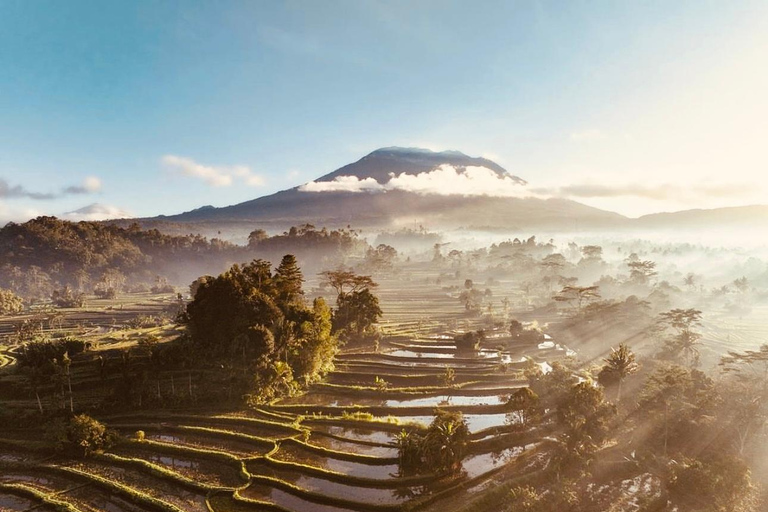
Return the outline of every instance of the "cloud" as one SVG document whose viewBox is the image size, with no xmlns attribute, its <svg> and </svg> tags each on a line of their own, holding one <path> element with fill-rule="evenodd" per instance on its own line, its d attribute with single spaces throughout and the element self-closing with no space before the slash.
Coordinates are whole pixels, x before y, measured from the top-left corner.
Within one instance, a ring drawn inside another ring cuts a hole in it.
<svg viewBox="0 0 768 512">
<path fill-rule="evenodd" d="M 102 183 L 100 178 L 94 176 L 90 176 L 85 179 L 81 185 L 77 186 L 71 186 L 64 189 L 64 194 L 71 194 L 76 195 L 93 193 L 98 192 L 102 189 Z"/>
<path fill-rule="evenodd" d="M 332 181 L 317 181 L 309 182 L 299 187 L 299 191 L 310 192 L 376 192 L 384 190 L 384 186 L 379 183 L 373 178 L 366 178 L 362 180 L 355 176 L 338 176 Z"/>
<path fill-rule="evenodd" d="M 509 197 L 530 197 L 534 195 L 519 182 L 509 176 L 500 176 L 494 171 L 484 167 L 474 166 L 458 169 L 450 165 L 443 165 L 433 171 L 416 174 L 402 173 L 398 175 L 392 173 L 388 182 L 382 184 L 371 178 L 360 179 L 355 176 L 340 176 L 329 182 L 309 182 L 298 188 L 305 192 L 329 192 L 333 191 L 356 192 L 383 192 L 396 190 L 412 192 L 423 195 L 447 195 Z"/>
<path fill-rule="evenodd" d="M 212 166 L 200 164 L 189 158 L 172 155 L 166 155 L 161 158 L 162 163 L 166 168 L 183 175 L 197 178 L 202 180 L 209 185 L 215 187 L 222 187 L 231 186 L 237 180 L 249 186 L 260 186 L 264 185 L 264 180 L 262 176 L 253 173 L 249 167 L 245 166 Z"/>
<path fill-rule="evenodd" d="M 113 205 L 107 205 L 95 203 L 74 211 L 64 213 L 61 218 L 72 221 L 98 221 L 111 219 L 131 218 L 133 215 Z"/>
<path fill-rule="evenodd" d="M 15 208 L 10 206 L 6 203 L 0 202 L 0 226 L 4 226 L 7 222 L 24 222 L 28 220 L 44 214 L 44 212 L 36 209 L 23 207 L 21 208 Z"/>
<path fill-rule="evenodd" d="M 70 195 L 78 195 L 95 193 L 101 190 L 102 184 L 99 178 L 91 176 L 86 178 L 81 185 L 67 186 L 58 193 L 47 193 L 31 191 L 20 185 L 10 186 L 6 180 L 0 178 L 0 199 L 16 199 L 51 200 Z"/>
<path fill-rule="evenodd" d="M 585 183 L 581 184 L 574 184 L 561 187 L 534 189 L 536 193 L 566 197 L 592 198 L 636 197 L 660 201 L 705 198 L 721 198 L 751 195 L 754 191 L 754 186 L 746 184 L 707 184 L 701 183 L 689 185 L 669 184 L 655 184 L 651 185 L 638 183 L 620 184 L 606 184 Z"/>
</svg>

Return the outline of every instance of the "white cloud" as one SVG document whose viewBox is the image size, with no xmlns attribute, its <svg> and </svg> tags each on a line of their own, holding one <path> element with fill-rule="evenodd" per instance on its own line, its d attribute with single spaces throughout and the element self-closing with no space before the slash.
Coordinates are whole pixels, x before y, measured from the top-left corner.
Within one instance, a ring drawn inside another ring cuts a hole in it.
<svg viewBox="0 0 768 512">
<path fill-rule="evenodd" d="M 83 181 L 81 185 L 67 187 L 64 191 L 65 194 L 87 194 L 99 192 L 102 188 L 102 182 L 100 178 L 93 176 L 89 176 Z"/>
<path fill-rule="evenodd" d="M 306 192 L 374 192 L 384 190 L 384 187 L 373 178 L 366 178 L 361 180 L 355 176 L 339 176 L 332 181 L 317 181 L 309 182 L 299 187 L 299 190 Z"/>
<path fill-rule="evenodd" d="M 172 155 L 164 155 L 161 160 L 162 164 L 173 171 L 183 175 L 197 178 L 202 180 L 212 187 L 220 187 L 231 186 L 237 180 L 249 186 L 260 186 L 264 185 L 264 180 L 262 176 L 253 173 L 249 167 L 245 166 L 212 166 L 200 164 L 189 158 Z"/>
<path fill-rule="evenodd" d="M 102 186 L 102 182 L 98 177 L 90 176 L 85 179 L 81 185 L 74 185 L 63 188 L 59 193 L 31 191 L 20 185 L 11 186 L 6 180 L 0 177 L 0 199 L 17 199 L 21 198 L 45 201 L 57 199 L 69 195 L 79 195 L 95 193 L 101 190 Z"/>
<path fill-rule="evenodd" d="M 133 215 L 113 205 L 107 205 L 95 203 L 77 210 L 64 213 L 61 218 L 72 221 L 98 221 L 112 219 L 131 218 Z"/>
<path fill-rule="evenodd" d="M 450 165 L 443 165 L 433 171 L 414 174 L 402 173 L 398 175 L 390 174 L 390 180 L 382 185 L 372 178 L 359 179 L 355 176 L 340 176 L 329 182 L 309 182 L 298 189 L 307 192 L 325 192 L 334 191 L 357 192 L 379 192 L 393 190 L 409 191 L 418 194 L 507 197 L 530 197 L 535 195 L 510 176 L 500 176 L 494 171 L 484 167 L 474 166 L 458 169 Z"/>
<path fill-rule="evenodd" d="M 606 183 L 584 182 L 559 187 L 534 189 L 538 193 L 565 197 L 590 198 L 635 197 L 659 201 L 673 200 L 678 201 L 694 201 L 698 200 L 737 197 L 747 197 L 755 192 L 755 186 L 744 183 L 707 183 L 703 182 L 687 184 L 661 183 Z"/>
<path fill-rule="evenodd" d="M 0 201 L 0 226 L 4 226 L 7 222 L 24 222 L 28 220 L 45 214 L 43 212 L 36 209 L 23 207 L 19 208 L 13 207 L 2 201 Z"/>
<path fill-rule="evenodd" d="M 443 165 L 434 171 L 413 175 L 405 173 L 392 177 L 385 187 L 390 190 L 400 190 L 423 194 L 506 197 L 528 197 L 533 196 L 524 186 L 509 176 L 502 177 L 492 170 L 485 167 L 475 166 L 468 166 L 463 171 L 449 165 Z"/>
</svg>

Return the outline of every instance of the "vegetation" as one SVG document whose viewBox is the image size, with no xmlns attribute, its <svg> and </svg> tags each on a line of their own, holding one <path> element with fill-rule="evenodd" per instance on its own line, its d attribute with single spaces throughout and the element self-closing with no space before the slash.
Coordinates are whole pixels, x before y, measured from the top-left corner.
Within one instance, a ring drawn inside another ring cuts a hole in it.
<svg viewBox="0 0 768 512">
<path fill-rule="evenodd" d="M 59 420 L 49 424 L 47 435 L 49 440 L 54 446 L 57 451 L 65 451 L 80 457 L 87 457 L 98 451 L 108 448 L 114 443 L 114 435 L 108 431 L 105 425 L 85 414 L 81 414 L 73 417 L 68 421 Z"/>
<path fill-rule="evenodd" d="M 222 275 L 205 281 L 198 286 L 193 301 L 188 305 L 186 314 L 190 332 L 192 350 L 206 355 L 207 363 L 224 366 L 229 374 L 229 393 L 237 392 L 238 396 L 247 396 L 251 403 L 264 403 L 281 396 L 294 394 L 297 390 L 314 382 L 332 368 L 337 342 L 331 332 L 331 311 L 323 299 L 316 299 L 310 307 L 305 302 L 301 285 L 303 278 L 293 255 L 286 255 L 273 274 L 269 261 L 257 260 L 243 266 L 235 265 Z"/>
<path fill-rule="evenodd" d="M 335 290 L 337 294 L 336 303 L 337 307 L 333 314 L 333 332 L 346 341 L 354 339 L 360 340 L 365 335 L 373 334 L 373 326 L 382 315 L 378 298 L 370 290 L 378 286 L 370 276 L 359 275 L 351 271 L 341 269 L 334 271 L 326 271 L 321 274 L 327 284 Z"/>
<path fill-rule="evenodd" d="M 11 291 L 0 288 L 0 316 L 5 315 L 14 315 L 23 311 L 24 307 L 24 302 L 21 298 Z"/>
<path fill-rule="evenodd" d="M 433 420 L 424 433 L 403 430 L 396 438 L 401 471 L 405 473 L 414 472 L 427 472 L 440 474 L 455 473 L 461 469 L 461 462 L 466 454 L 469 438 L 469 430 L 461 412 L 452 412 L 437 410 Z"/>
</svg>

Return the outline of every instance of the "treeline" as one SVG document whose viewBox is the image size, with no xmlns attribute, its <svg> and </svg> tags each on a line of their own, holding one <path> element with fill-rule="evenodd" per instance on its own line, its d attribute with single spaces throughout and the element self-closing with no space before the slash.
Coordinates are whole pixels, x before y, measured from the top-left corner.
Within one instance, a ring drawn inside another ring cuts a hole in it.
<svg viewBox="0 0 768 512">
<path fill-rule="evenodd" d="M 270 236 L 264 229 L 257 229 L 250 233 L 248 240 L 248 248 L 253 253 L 264 259 L 275 260 L 287 253 L 295 255 L 307 272 L 312 272 L 346 263 L 349 258 L 362 258 L 369 247 L 368 243 L 360 237 L 360 233 L 352 228 L 330 230 L 323 228 L 319 229 L 309 223 L 301 226 L 293 227 L 283 233 Z"/>
<path fill-rule="evenodd" d="M 240 403 L 259 404 L 301 392 L 332 369 L 334 356 L 342 343 L 375 343 L 377 339 L 375 324 L 382 314 L 377 297 L 371 292 L 377 285 L 370 277 L 343 270 L 325 272 L 325 278 L 336 292 L 336 308 L 332 308 L 322 297 L 307 301 L 303 287 L 303 274 L 294 256 L 285 255 L 277 267 L 261 259 L 234 265 L 219 276 L 201 276 L 190 286 L 193 298 L 176 318 L 186 326 L 184 333 L 174 340 L 163 342 L 155 335 L 149 334 L 140 339 L 137 345 L 98 353 L 82 354 L 90 348 L 86 342 L 72 338 L 51 338 L 37 331 L 15 353 L 22 382 L 35 398 L 40 414 L 50 416 L 68 410 L 72 413 L 83 409 L 79 394 L 73 391 L 72 381 L 82 383 L 85 378 L 108 393 L 101 405 L 106 408 L 160 408 L 203 403 Z M 75 359 L 77 372 L 70 372 L 71 358 Z M 29 421 L 33 418 L 28 414 L 13 421 Z M 44 406 L 44 402 L 55 404 L 53 408 Z M 4 419 L 0 409 L 0 423 Z"/>
<path fill-rule="evenodd" d="M 55 296 L 65 307 L 76 307 L 82 303 L 81 293 L 93 293 L 102 297 L 111 297 L 122 292 L 172 292 L 175 286 L 184 286 L 202 274 L 218 274 L 236 262 L 258 257 L 267 260 L 277 260 L 287 253 L 294 254 L 307 272 L 313 273 L 357 260 L 369 270 L 390 268 L 396 253 L 391 247 L 381 245 L 374 249 L 352 229 L 329 230 L 308 225 L 293 228 L 281 234 L 271 235 L 260 228 L 252 232 L 246 247 L 215 238 L 209 240 L 199 235 L 178 236 L 165 234 L 155 229 L 144 230 L 137 224 L 124 227 L 98 222 L 70 222 L 51 217 L 39 217 L 22 224 L 10 223 L 0 229 L 0 289 L 6 289 L 25 299 L 49 299 Z"/>
<path fill-rule="evenodd" d="M 198 235 L 170 236 L 155 230 L 142 230 L 137 224 L 124 228 L 96 222 L 69 222 L 50 217 L 39 217 L 22 224 L 10 223 L 0 229 L 0 287 L 9 289 L 26 298 L 49 298 L 54 290 L 69 287 L 78 291 L 90 291 L 100 288 L 146 285 L 147 290 L 167 276 L 175 281 L 187 279 L 181 268 L 187 262 L 193 262 L 195 267 L 216 266 L 228 259 L 237 260 L 243 249 L 226 241 L 215 239 L 209 240 Z M 191 268 L 196 275 L 204 273 Z"/>
</svg>

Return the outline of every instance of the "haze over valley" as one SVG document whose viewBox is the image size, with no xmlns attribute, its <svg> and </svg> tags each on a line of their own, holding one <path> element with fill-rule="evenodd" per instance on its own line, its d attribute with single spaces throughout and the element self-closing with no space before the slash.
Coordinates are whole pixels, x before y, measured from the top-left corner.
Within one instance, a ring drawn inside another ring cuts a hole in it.
<svg viewBox="0 0 768 512">
<path fill-rule="evenodd" d="M 0 0 L 0 371 L 0 510 L 90 512 L 759 512 L 768 509 L 768 162 L 764 148 L 768 114 L 768 8 L 758 1 L 594 3 L 431 1 L 148 2 L 112 3 Z"/>
</svg>

